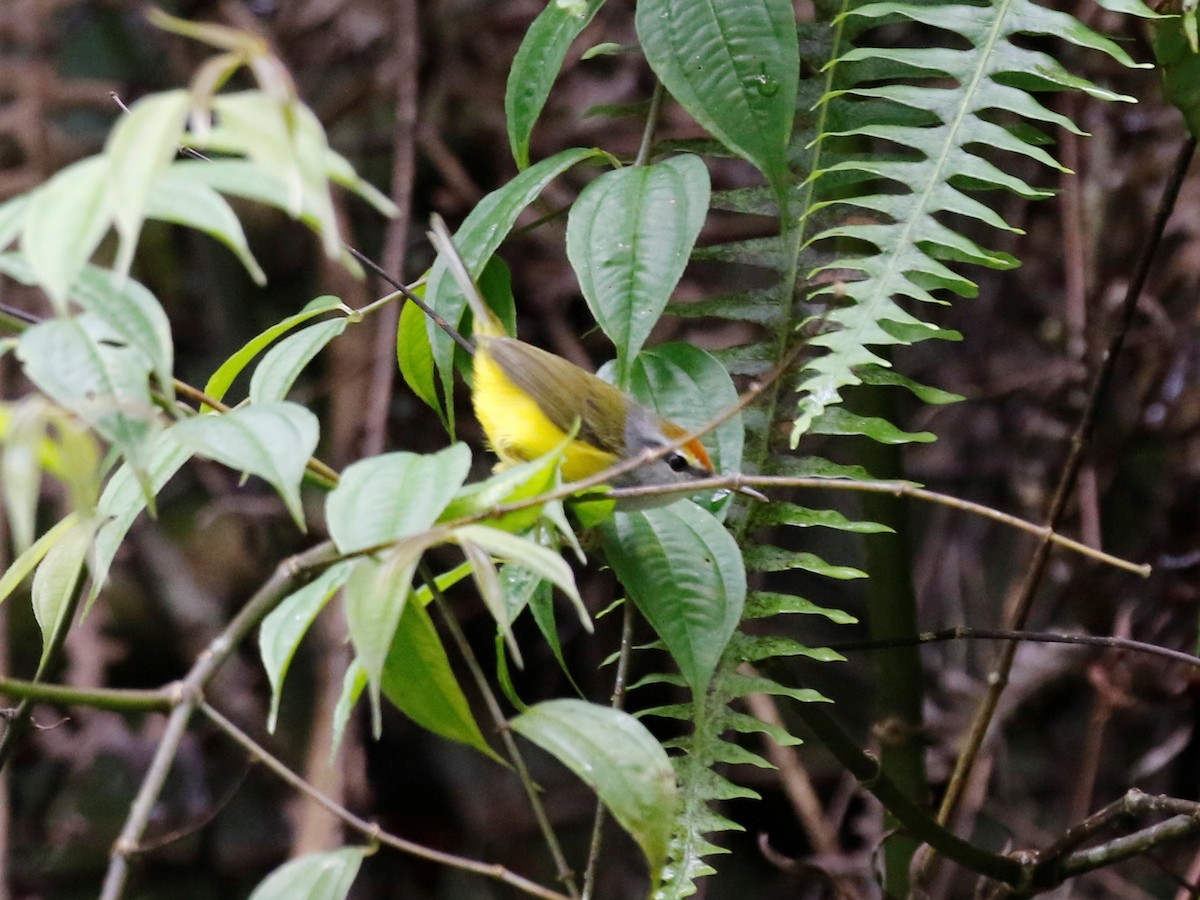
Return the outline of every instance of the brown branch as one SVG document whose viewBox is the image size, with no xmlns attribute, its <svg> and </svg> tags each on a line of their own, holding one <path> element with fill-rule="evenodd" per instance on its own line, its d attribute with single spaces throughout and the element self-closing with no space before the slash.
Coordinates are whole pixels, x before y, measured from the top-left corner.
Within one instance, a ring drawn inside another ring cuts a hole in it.
<svg viewBox="0 0 1200 900">
<path fill-rule="evenodd" d="M 206 703 L 201 703 L 199 708 L 218 728 L 240 745 L 255 759 L 293 788 L 315 801 L 347 825 L 370 840 L 417 857 L 501 881 L 529 894 L 547 900 L 570 900 L 567 896 L 541 886 L 496 864 L 489 864 L 432 849 L 381 830 L 378 824 L 361 818 L 317 790 L 225 717 Z"/>
<path fill-rule="evenodd" d="M 1119 324 L 1109 343 L 1093 382 L 1086 405 L 1070 443 L 1070 449 L 1046 517 L 1047 536 L 1039 541 L 1020 590 L 1005 620 L 1006 626 L 1019 630 L 1027 620 L 1047 566 L 1051 547 L 1050 533 L 1056 531 L 1063 518 L 1089 443 L 1102 401 L 1108 395 L 1119 355 L 1131 326 L 1144 285 L 1196 148 L 1196 138 L 1189 138 L 1180 149 L 1173 171 L 1164 188 L 1152 227 L 1125 296 Z M 988 681 L 989 687 L 978 708 L 937 817 L 943 824 L 952 820 L 962 798 L 1012 668 L 1016 644 L 1004 645 Z M 936 868 L 936 854 L 926 859 L 917 883 L 926 883 Z"/>
</svg>

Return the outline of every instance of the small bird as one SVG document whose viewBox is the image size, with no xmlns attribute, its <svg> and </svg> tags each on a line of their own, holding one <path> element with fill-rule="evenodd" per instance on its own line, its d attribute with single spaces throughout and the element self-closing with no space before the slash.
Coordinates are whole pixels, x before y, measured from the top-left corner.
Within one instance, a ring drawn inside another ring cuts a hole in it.
<svg viewBox="0 0 1200 900">
<path fill-rule="evenodd" d="M 434 215 L 429 237 L 436 251 L 443 256 L 461 292 L 465 295 L 474 316 L 474 374 L 472 392 L 473 408 L 491 447 L 504 465 L 514 465 L 539 457 L 558 446 L 574 427 L 577 434 L 565 450 L 561 472 L 565 482 L 579 481 L 620 462 L 676 442 L 688 434 L 684 428 L 659 416 L 613 385 L 558 356 L 507 335 L 499 318 L 485 305 L 440 216 Z M 613 487 L 680 484 L 713 475 L 713 465 L 701 441 L 695 438 L 610 481 Z"/>
</svg>

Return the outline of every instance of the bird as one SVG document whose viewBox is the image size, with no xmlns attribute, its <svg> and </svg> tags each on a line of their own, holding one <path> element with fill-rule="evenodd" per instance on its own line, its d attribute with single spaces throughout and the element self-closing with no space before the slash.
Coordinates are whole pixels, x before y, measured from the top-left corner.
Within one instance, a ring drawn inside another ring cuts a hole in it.
<svg viewBox="0 0 1200 900">
<path fill-rule="evenodd" d="M 472 336 L 474 341 L 472 405 L 490 447 L 505 468 L 538 458 L 558 446 L 575 431 L 563 454 L 561 472 L 564 482 L 577 482 L 653 450 L 671 449 L 606 482 L 613 488 L 683 484 L 713 475 L 714 467 L 704 445 L 683 427 L 662 417 L 612 384 L 557 355 L 508 335 L 499 319 L 485 303 L 467 269 L 442 218 L 434 214 L 429 238 L 470 306 L 474 321 Z"/>
</svg>

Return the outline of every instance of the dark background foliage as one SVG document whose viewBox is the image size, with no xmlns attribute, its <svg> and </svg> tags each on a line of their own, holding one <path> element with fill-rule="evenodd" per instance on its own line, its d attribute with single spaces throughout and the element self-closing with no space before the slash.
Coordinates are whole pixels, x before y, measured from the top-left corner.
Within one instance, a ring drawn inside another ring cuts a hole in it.
<svg viewBox="0 0 1200 900">
<path fill-rule="evenodd" d="M 1161 102 L 1156 74 L 1089 55 L 1069 62 L 1097 82 L 1140 98 L 1138 106 L 1052 98 L 1093 136 L 1060 136 L 1057 151 L 1078 177 L 1023 176 L 1061 193 L 1051 202 L 1001 201 L 1003 215 L 1028 233 L 1000 239 L 1025 265 L 1011 273 L 974 273 L 982 294 L 937 314 L 939 324 L 962 331 L 963 344 L 928 342 L 895 357 L 902 372 L 968 397 L 962 404 L 899 413 L 905 428 L 937 432 L 939 441 L 905 453 L 911 479 L 1036 521 L 1042 515 L 1164 179 L 1183 136 L 1180 116 Z M 422 226 L 435 209 L 453 222 L 514 173 L 503 124 L 503 90 L 509 64 L 539 0 L 308 0 L 173 4 L 172 13 L 260 30 L 282 56 L 337 147 L 378 187 L 409 190 L 410 227 L 386 240 L 381 221 L 353 199 L 341 209 L 351 243 L 411 279 L 431 261 Z M 1186 650 L 1197 646 L 1200 494 L 1200 318 L 1200 178 L 1189 179 L 1128 341 L 1074 504 L 1068 531 L 1156 569 L 1149 581 L 1059 557 L 1038 601 L 1032 626 L 1128 636 Z M 988 793 L 969 800 L 978 838 L 994 845 L 1041 843 L 1131 787 L 1196 799 L 1200 766 L 1197 675 L 1149 658 L 1048 645 L 1024 646 L 986 757 Z M 191 463 L 160 498 L 160 519 L 134 529 L 99 605 L 73 632 L 59 680 L 78 685 L 156 686 L 177 677 L 282 556 L 305 546 L 274 494 L 210 463 Z M 340 765 L 326 766 L 328 715 L 348 656 L 339 615 L 328 613 L 301 650 L 271 747 L 322 787 L 393 832 L 551 881 L 550 866 L 516 781 L 479 754 L 435 740 L 393 714 L 376 744 L 357 721 Z M 187 83 L 204 50 L 150 28 L 127 0 L 9 0 L 0 7 L 0 199 L 35 186 L 67 162 L 98 149 L 118 110 L 113 101 Z M 161 718 L 45 708 L 7 771 L 0 817 L 1 897 L 93 897 L 110 848 L 161 728 Z M 139 862 L 130 897 L 240 897 L 290 852 L 338 843 L 336 827 L 221 738 L 197 727 L 186 741 L 148 837 L 161 845 Z M 270 287 L 257 291 L 223 248 L 162 225 L 148 226 L 135 272 L 163 300 L 175 327 L 179 377 L 198 384 L 241 342 L 324 292 L 358 306 L 385 291 L 324 265 L 309 234 L 271 210 L 239 206 Z M 316 365 L 297 396 L 323 416 L 322 457 L 339 466 L 382 448 L 434 450 L 447 440 L 435 417 L 392 378 L 388 326 L 351 330 Z M 1032 553 L 1029 538 L 950 509 L 910 506 L 908 534 L 923 628 L 996 624 Z M 632 1 L 610 0 L 573 53 L 534 136 L 533 156 L 590 144 L 630 157 L 640 141 L 643 120 L 620 110 L 648 99 L 653 80 L 635 54 L 578 62 L 580 50 L 598 41 L 632 42 Z M 726 774 L 765 795 L 723 810 L 747 830 L 721 837 L 734 851 L 706 887 L 709 897 L 826 897 L 823 879 L 779 870 L 758 851 L 760 836 L 785 857 L 812 852 L 773 772 L 737 769 Z M 582 364 L 602 362 L 609 349 L 590 327 L 563 252 L 561 218 L 506 243 L 523 337 Z M 930 775 L 935 792 L 946 776 L 994 646 L 957 641 L 924 649 Z M 841 838 L 843 855 L 824 864 L 868 879 L 882 827 L 878 809 L 813 741 L 800 751 Z M 459 898 L 511 896 L 511 891 L 384 851 L 367 861 L 353 897 Z M 1173 897 L 1173 874 L 1200 881 L 1192 845 L 1080 879 L 1071 897 Z M 870 657 L 860 652 L 838 666 L 789 665 L 787 679 L 824 690 L 863 745 L 873 745 Z M 594 800 L 558 766 L 538 754 L 535 774 L 572 859 L 582 859 Z M 250 646 L 213 684 L 210 700 L 262 736 L 267 684 Z M 614 645 L 618 617 L 601 619 L 597 640 L 576 632 L 563 615 L 563 641 L 575 679 L 591 698 L 606 698 L 612 676 L 598 665 Z M 1 608 L 0 672 L 31 673 L 41 641 L 22 594 Z M 572 690 L 531 628 L 517 689 L 528 702 Z M 601 897 L 636 896 L 642 877 L 640 858 L 620 830 L 610 828 Z M 685 300 L 748 287 L 752 271 L 703 262 L 690 268 L 677 294 Z M 666 319 L 651 341 L 681 337 L 711 349 L 744 341 L 738 326 Z M 1069 10 L 1103 32 L 1118 34 L 1139 61 L 1152 58 L 1141 27 L 1083 4 Z M 861 612 L 861 587 L 816 580 L 789 588 L 823 605 Z M 862 541 L 809 529 L 801 539 L 832 563 L 863 564 Z M 493 624 L 466 591 L 452 598 L 473 640 L 489 655 Z M 851 640 L 857 630 L 807 618 L 789 626 L 809 645 Z M 593 610 L 612 601 L 612 575 L 593 565 L 580 582 Z M 573 172 L 547 190 L 540 214 L 569 204 L 587 176 Z M 729 160 L 711 167 L 717 188 L 754 183 L 749 167 Z M 745 221 L 714 214 L 700 243 L 745 236 Z M 26 392 L 11 357 L 0 358 L 0 399 Z M 0 300 L 44 313 L 43 301 L 4 280 Z M 683 115 L 668 104 L 661 136 L 697 137 Z M 806 449 L 851 462 L 864 448 L 844 441 Z M 808 494 L 801 502 L 857 512 L 852 497 Z M 951 872 L 942 896 L 968 896 L 970 880 Z M 460 396 L 462 435 L 479 447 L 477 430 Z M 44 521 L 57 519 L 64 500 L 48 492 Z"/>
</svg>

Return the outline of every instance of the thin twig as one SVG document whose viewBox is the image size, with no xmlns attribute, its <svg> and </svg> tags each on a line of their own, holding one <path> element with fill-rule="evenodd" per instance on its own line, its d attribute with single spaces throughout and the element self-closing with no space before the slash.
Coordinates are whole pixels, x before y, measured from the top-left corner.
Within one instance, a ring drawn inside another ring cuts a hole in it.
<svg viewBox="0 0 1200 900">
<path fill-rule="evenodd" d="M 183 680 L 172 686 L 173 708 L 149 769 L 143 779 L 120 834 L 112 850 L 100 900 L 119 900 L 127 880 L 130 857 L 138 852 L 141 839 L 184 735 L 192 713 L 203 700 L 201 692 L 221 665 L 253 628 L 301 582 L 312 577 L 338 559 L 332 542 L 325 542 L 280 563 L 273 574 L 203 652 Z"/>
<path fill-rule="evenodd" d="M 316 789 L 207 703 L 200 703 L 200 710 L 222 731 L 249 752 L 252 757 L 289 785 L 322 806 L 351 828 L 371 840 L 420 858 L 501 881 L 529 894 L 547 900 L 569 900 L 566 895 L 550 890 L 499 865 L 486 863 L 432 849 L 381 830 L 378 824 L 361 818 Z"/>
<path fill-rule="evenodd" d="M 614 684 L 610 699 L 610 707 L 619 711 L 624 708 L 629 663 L 633 647 L 633 631 L 635 616 L 633 604 L 627 601 L 624 604 L 621 633 Z M 582 900 L 590 900 L 594 896 L 596 872 L 599 863 L 605 817 L 605 806 L 598 798 L 594 814 L 592 834 L 589 846 L 589 852 L 584 874 Z"/>
<path fill-rule="evenodd" d="M 1022 586 L 1005 621 L 1006 626 L 1019 630 L 1027 620 L 1048 563 L 1052 541 L 1049 535 L 1056 531 L 1064 515 L 1094 427 L 1102 400 L 1107 397 L 1119 355 L 1131 326 L 1144 285 L 1196 148 L 1196 138 L 1189 138 L 1182 147 L 1166 185 L 1139 261 L 1126 291 L 1119 325 L 1112 337 L 1093 381 L 1086 405 L 1071 441 L 1070 449 L 1046 517 L 1046 533 L 1038 543 Z M 988 681 L 989 688 L 979 706 L 938 812 L 938 821 L 944 824 L 951 821 L 958 809 L 1001 696 L 1006 688 L 1014 658 L 1016 644 L 1005 644 Z M 917 884 L 925 883 L 936 870 L 936 854 L 925 859 Z"/>
<path fill-rule="evenodd" d="M 538 789 L 530 774 L 504 714 L 478 660 L 427 563 L 423 559 L 418 565 L 418 572 L 433 596 L 434 602 L 480 693 L 497 729 L 510 763 L 517 773 L 548 848 L 558 870 L 557 874 L 572 900 L 578 900 L 579 892 L 571 869 L 539 797 Z"/>
<path fill-rule="evenodd" d="M 969 639 L 1082 645 L 1122 650 L 1156 656 L 1195 668 L 1200 668 L 1200 657 L 1180 651 L 1130 639 L 1106 636 L 1063 633 L 1054 633 L 965 627 L 958 626 L 937 631 L 925 632 L 905 638 L 855 641 L 831 644 L 829 648 L 841 652 L 850 652 L 880 649 L 917 644 Z"/>
</svg>

